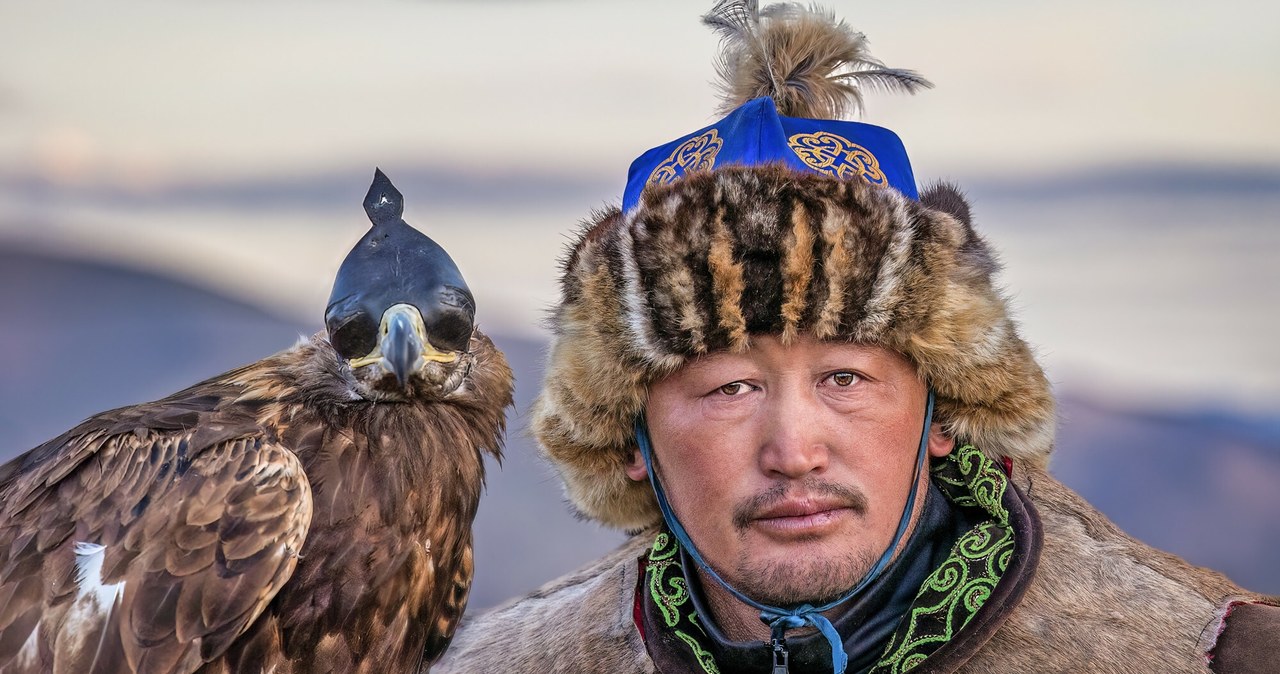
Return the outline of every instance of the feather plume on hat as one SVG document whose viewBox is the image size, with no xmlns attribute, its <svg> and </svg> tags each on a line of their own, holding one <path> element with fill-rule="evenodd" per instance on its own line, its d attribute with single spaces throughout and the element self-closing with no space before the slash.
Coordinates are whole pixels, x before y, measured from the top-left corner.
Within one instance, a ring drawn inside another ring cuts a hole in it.
<svg viewBox="0 0 1280 674">
<path fill-rule="evenodd" d="M 914 71 L 887 67 L 871 55 L 865 35 L 850 28 L 828 11 L 815 6 L 807 9 L 795 3 L 774 4 L 761 11 L 758 0 L 722 0 L 701 20 L 722 37 L 722 52 L 716 64 L 722 98 L 719 112 L 726 113 L 755 98 L 767 96 L 774 100 L 779 113 L 786 116 L 821 119 L 839 119 L 863 109 L 862 87 L 911 94 L 934 85 Z"/>
</svg>

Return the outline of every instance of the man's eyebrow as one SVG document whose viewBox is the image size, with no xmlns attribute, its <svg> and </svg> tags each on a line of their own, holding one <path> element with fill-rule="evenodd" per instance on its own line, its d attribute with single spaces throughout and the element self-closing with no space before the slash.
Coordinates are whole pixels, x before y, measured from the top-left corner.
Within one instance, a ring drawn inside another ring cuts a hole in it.
<svg viewBox="0 0 1280 674">
<path fill-rule="evenodd" d="M 716 352 L 699 356 L 687 362 L 678 372 L 682 371 L 696 374 L 713 368 L 724 363 L 732 358 L 732 354 L 720 352 Z"/>
</svg>

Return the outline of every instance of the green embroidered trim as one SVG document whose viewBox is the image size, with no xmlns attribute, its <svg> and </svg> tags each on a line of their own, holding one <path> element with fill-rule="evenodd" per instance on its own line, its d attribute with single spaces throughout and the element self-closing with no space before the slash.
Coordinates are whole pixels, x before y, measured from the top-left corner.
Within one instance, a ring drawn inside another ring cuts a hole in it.
<svg viewBox="0 0 1280 674">
<path fill-rule="evenodd" d="M 676 631 L 675 634 L 679 639 L 689 646 L 702 670 L 708 674 L 718 674 L 719 671 L 710 652 L 706 651 L 700 644 L 696 638 L 682 631 Z"/>
<path fill-rule="evenodd" d="M 966 626 L 990 596 L 1010 562 L 1014 549 L 1014 535 L 1002 500 L 1008 486 L 1007 478 L 997 465 L 970 444 L 957 449 L 931 468 L 933 481 L 956 506 L 981 509 L 989 518 L 958 538 L 947 559 L 926 579 L 907 613 L 871 674 L 901 674 L 909 672 Z M 646 562 L 647 586 L 665 624 L 687 646 L 705 674 L 720 674 L 712 656 L 701 644 L 706 635 L 692 604 L 680 562 L 679 546 L 675 538 L 665 531 L 658 534 Z"/>
<path fill-rule="evenodd" d="M 974 447 L 966 445 L 932 468 L 933 480 L 950 500 L 958 506 L 980 508 L 993 518 L 976 526 L 958 539 L 947 559 L 926 579 L 906 616 L 898 628 L 877 665 L 871 670 L 871 674 L 901 674 L 912 670 L 965 627 L 987 600 L 1007 569 L 1014 550 L 1014 537 L 1007 510 L 1001 504 L 1008 485 L 1007 477 L 995 464 Z"/>
<path fill-rule="evenodd" d="M 948 455 L 947 460 L 939 462 L 931 468 L 933 480 L 951 501 L 960 507 L 978 507 L 989 513 L 1001 526 L 1007 526 L 1009 515 L 1001 503 L 1008 484 L 1004 472 L 993 462 L 972 445 L 965 445 Z"/>
<path fill-rule="evenodd" d="M 698 621 L 698 616 L 689 596 L 687 584 L 679 559 L 679 546 L 675 538 L 666 532 L 659 532 L 649 554 L 646 569 L 650 594 L 660 612 L 667 627 L 672 629 L 673 634 L 690 648 L 694 657 L 705 674 L 720 674 L 711 654 L 701 646 L 700 639 L 707 636 Z"/>
</svg>

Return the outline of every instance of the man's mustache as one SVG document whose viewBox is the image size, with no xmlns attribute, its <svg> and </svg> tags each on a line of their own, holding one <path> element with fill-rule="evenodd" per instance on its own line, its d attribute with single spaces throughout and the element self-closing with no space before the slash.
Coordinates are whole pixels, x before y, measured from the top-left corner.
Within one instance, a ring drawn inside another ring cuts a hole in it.
<svg viewBox="0 0 1280 674">
<path fill-rule="evenodd" d="M 835 501 L 834 507 L 846 507 L 861 513 L 867 509 L 868 501 L 865 495 L 859 489 L 837 483 L 812 479 L 808 479 L 798 482 L 778 482 L 767 490 L 747 499 L 734 508 L 732 523 L 738 531 L 745 531 L 755 519 L 760 519 L 761 514 L 776 504 L 791 498 L 819 498 Z"/>
</svg>

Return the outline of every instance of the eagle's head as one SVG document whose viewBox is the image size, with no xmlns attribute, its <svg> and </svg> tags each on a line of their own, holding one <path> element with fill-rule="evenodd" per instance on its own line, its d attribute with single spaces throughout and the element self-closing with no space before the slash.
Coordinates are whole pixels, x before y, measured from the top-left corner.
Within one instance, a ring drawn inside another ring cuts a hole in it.
<svg viewBox="0 0 1280 674">
<path fill-rule="evenodd" d="M 382 172 L 377 170 L 363 207 L 374 225 L 349 253 L 339 270 L 325 315 L 329 342 L 350 367 L 360 394 L 374 400 L 402 400 L 445 397 L 461 385 L 473 360 L 469 347 L 474 331 L 474 300 L 456 264 L 438 244 L 403 221 L 403 197 Z"/>
</svg>

